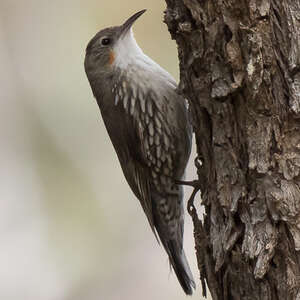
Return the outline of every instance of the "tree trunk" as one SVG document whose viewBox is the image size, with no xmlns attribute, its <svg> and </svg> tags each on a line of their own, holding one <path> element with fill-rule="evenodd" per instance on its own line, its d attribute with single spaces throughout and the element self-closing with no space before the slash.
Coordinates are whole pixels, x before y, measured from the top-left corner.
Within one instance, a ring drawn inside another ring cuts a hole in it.
<svg viewBox="0 0 300 300">
<path fill-rule="evenodd" d="M 189 99 L 192 120 L 196 137 L 197 149 L 202 164 L 197 166 L 205 214 L 203 224 L 198 218 L 194 207 L 190 208 L 194 223 L 194 232 L 198 264 L 204 294 L 206 281 L 213 299 L 271 299 L 300 299 L 300 110 L 300 0 L 167 0 L 165 19 L 172 37 L 178 44 L 180 67 L 180 81 L 179 90 Z"/>
</svg>

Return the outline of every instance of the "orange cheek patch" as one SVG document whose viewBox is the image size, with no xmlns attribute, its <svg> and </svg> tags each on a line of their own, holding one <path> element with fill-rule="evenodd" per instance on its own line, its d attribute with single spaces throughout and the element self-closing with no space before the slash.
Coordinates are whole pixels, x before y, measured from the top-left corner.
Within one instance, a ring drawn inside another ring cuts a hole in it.
<svg viewBox="0 0 300 300">
<path fill-rule="evenodd" d="M 112 65 L 114 63 L 115 59 L 115 55 L 113 51 L 111 50 L 109 54 L 109 65 Z"/>
</svg>

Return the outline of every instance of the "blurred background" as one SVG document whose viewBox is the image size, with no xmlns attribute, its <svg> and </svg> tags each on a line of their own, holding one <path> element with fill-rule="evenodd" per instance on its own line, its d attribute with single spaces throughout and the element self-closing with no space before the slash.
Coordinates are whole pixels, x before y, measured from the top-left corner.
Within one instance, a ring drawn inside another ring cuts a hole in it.
<svg viewBox="0 0 300 300">
<path fill-rule="evenodd" d="M 145 52 L 165 68 L 178 80 L 178 63 L 176 45 L 170 38 L 166 25 L 162 22 L 165 1 L 134 0 L 129 1 L 77 0 L 0 0 L 0 99 L 1 103 L 0 120 L 0 300 L 58 300 L 177 299 L 186 299 L 175 276 L 170 270 L 167 257 L 162 248 L 157 244 L 139 204 L 126 184 L 88 83 L 83 66 L 86 45 L 93 35 L 104 27 L 120 24 L 139 9 L 147 8 L 148 12 L 139 19 L 134 28 L 136 38 Z M 188 299 L 201 299 L 201 289 L 198 278 L 190 217 L 186 215 L 185 248 L 197 285 L 195 295 Z M 186 179 L 195 178 L 192 155 Z M 190 195 L 191 189 L 186 189 L 185 198 Z"/>
</svg>

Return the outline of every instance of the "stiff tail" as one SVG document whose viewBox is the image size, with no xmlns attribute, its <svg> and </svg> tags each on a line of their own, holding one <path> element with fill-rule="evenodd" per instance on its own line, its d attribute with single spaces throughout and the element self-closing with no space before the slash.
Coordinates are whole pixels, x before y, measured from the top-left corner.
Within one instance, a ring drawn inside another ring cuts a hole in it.
<svg viewBox="0 0 300 300">
<path fill-rule="evenodd" d="M 178 244 L 174 240 L 168 241 L 166 247 L 165 247 L 167 251 L 169 256 L 170 262 L 174 270 L 179 282 L 181 285 L 184 291 L 187 295 L 192 295 L 193 291 L 192 287 L 193 288 L 195 289 L 195 283 L 188 263 L 183 249 L 179 249 Z"/>
</svg>

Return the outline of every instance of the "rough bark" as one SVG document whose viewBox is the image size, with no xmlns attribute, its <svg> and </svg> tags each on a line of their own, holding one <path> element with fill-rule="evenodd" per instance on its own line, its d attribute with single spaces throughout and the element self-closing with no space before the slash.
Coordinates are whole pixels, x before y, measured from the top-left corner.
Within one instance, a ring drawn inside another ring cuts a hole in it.
<svg viewBox="0 0 300 300">
<path fill-rule="evenodd" d="M 213 299 L 300 299 L 300 101 L 300 0 L 167 0 L 165 19 L 172 37 L 177 42 L 180 62 L 180 91 L 189 99 L 199 158 L 203 161 L 198 171 L 205 214 L 203 224 L 192 209 L 197 257 L 204 294 L 206 281 Z"/>
</svg>

